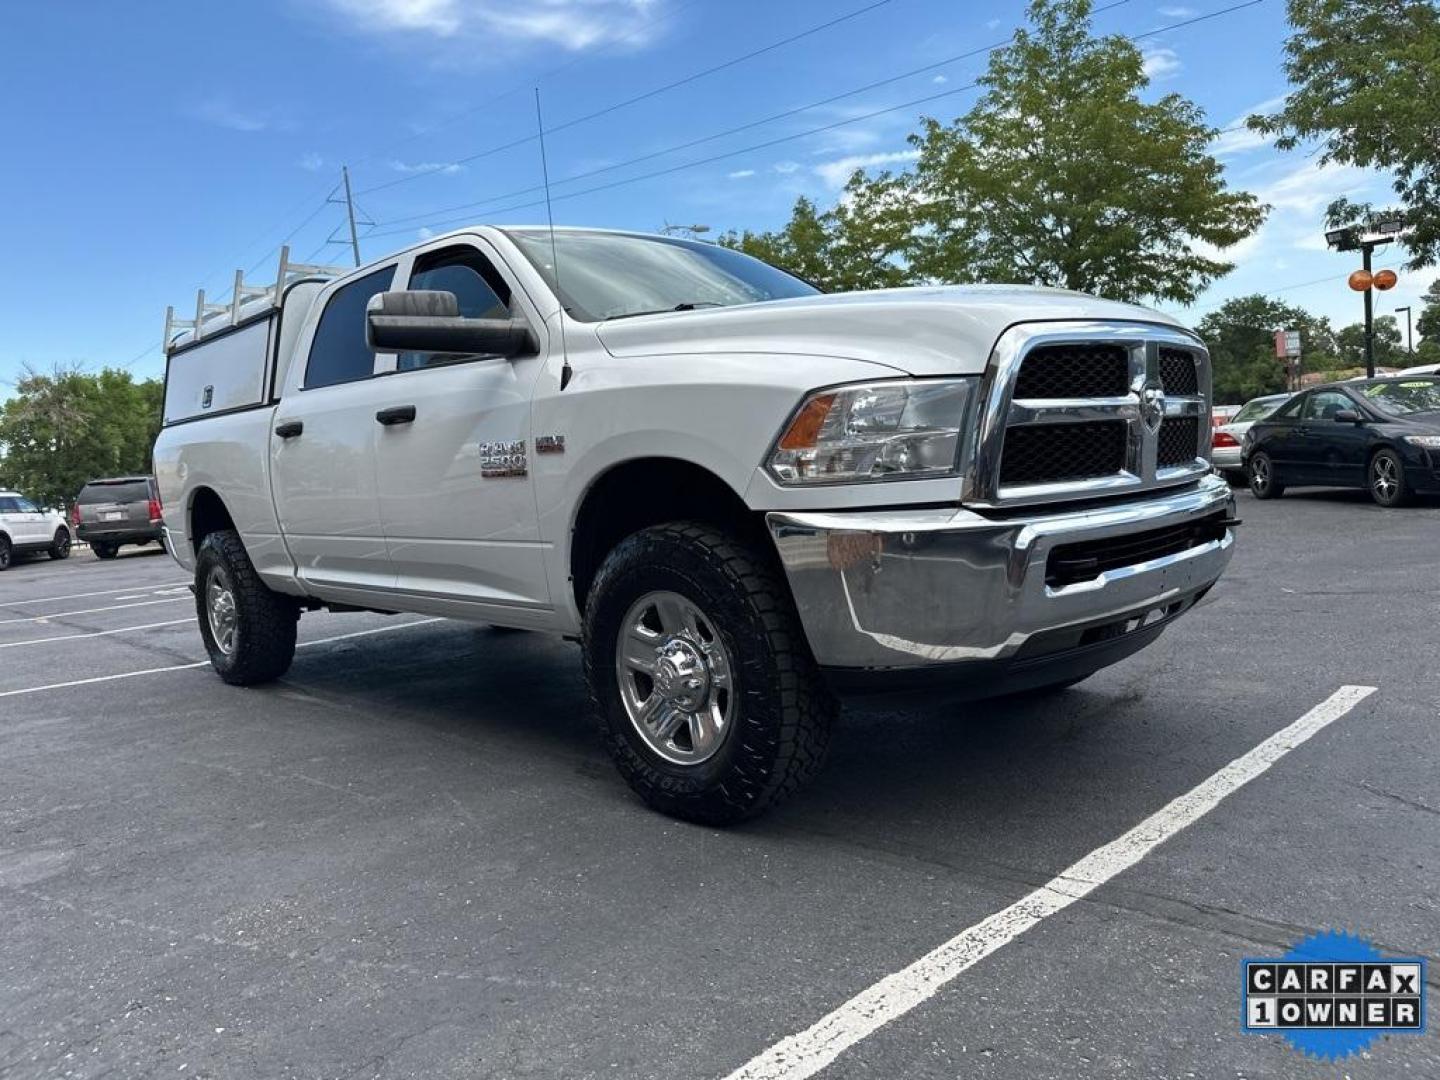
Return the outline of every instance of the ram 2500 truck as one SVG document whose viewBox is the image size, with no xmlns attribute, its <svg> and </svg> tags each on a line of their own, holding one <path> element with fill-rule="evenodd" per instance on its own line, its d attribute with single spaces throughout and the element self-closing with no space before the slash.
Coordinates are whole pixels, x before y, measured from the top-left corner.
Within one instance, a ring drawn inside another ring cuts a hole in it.
<svg viewBox="0 0 1440 1080">
<path fill-rule="evenodd" d="M 275 287 L 237 286 L 229 306 L 198 300 L 194 320 L 167 319 L 166 421 L 154 451 L 169 551 L 193 574 L 199 628 L 216 672 L 235 685 L 275 679 L 291 664 L 300 613 L 318 608 L 413 612 L 564 635 L 580 641 L 593 712 L 619 772 L 648 803 L 670 814 L 718 824 L 757 813 L 803 784 L 823 758 L 840 695 L 874 689 L 979 697 L 1062 688 L 1144 647 L 1207 593 L 1231 557 L 1234 519 L 1229 486 L 1209 471 L 1210 364 L 1203 342 L 1158 312 L 1060 290 L 1006 286 L 917 288 L 832 295 L 732 249 L 678 239 L 599 230 L 477 227 L 438 237 L 350 272 L 283 263 Z"/>
</svg>

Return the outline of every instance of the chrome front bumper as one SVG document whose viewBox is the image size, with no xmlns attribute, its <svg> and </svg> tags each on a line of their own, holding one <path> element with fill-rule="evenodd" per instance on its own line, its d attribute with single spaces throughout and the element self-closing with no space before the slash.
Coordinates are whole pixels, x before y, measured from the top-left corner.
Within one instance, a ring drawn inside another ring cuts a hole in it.
<svg viewBox="0 0 1440 1080">
<path fill-rule="evenodd" d="M 1184 524 L 1218 514 L 1232 518 L 1234 503 L 1226 481 L 1208 475 L 1192 487 L 1082 510 L 1003 516 L 948 509 L 826 513 L 770 512 L 766 517 L 816 660 L 827 669 L 872 670 L 986 667 L 1080 649 L 1089 639 L 1077 628 L 1091 628 L 1103 644 L 1133 628 L 1141 633 L 1180 612 L 1218 578 L 1231 556 L 1235 533 L 1226 527 L 1220 538 L 1132 565 L 1105 570 L 1091 579 L 1057 587 L 1046 584 L 1047 562 L 1055 546 L 1123 536 Z"/>
</svg>

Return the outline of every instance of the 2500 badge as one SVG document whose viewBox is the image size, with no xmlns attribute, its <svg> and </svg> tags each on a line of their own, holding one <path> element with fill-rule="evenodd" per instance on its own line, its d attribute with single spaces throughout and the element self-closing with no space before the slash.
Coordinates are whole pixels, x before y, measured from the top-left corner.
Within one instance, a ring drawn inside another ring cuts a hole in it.
<svg viewBox="0 0 1440 1080">
<path fill-rule="evenodd" d="M 488 478 L 525 477 L 528 472 L 525 440 L 493 441 L 480 443 L 478 448 L 481 465 L 481 477 Z"/>
</svg>

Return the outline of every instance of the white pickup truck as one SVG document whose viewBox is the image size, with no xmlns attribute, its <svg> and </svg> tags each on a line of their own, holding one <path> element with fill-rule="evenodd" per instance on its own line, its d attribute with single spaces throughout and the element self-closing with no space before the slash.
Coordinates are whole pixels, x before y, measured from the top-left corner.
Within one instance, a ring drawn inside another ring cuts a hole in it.
<svg viewBox="0 0 1440 1080">
<path fill-rule="evenodd" d="M 1142 648 L 1209 591 L 1231 556 L 1234 519 L 1229 485 L 1209 472 L 1210 359 L 1200 340 L 1157 312 L 1065 291 L 1016 287 L 940 287 L 826 295 L 782 271 L 724 247 L 663 237 L 600 230 L 474 227 L 430 240 L 351 272 L 283 263 L 275 287 L 237 286 L 229 307 L 198 301 L 194 320 L 168 319 L 165 424 L 154 451 L 169 551 L 194 575 L 199 627 L 216 671 L 230 684 L 276 679 L 291 665 L 300 613 L 318 608 L 413 612 L 558 634 L 580 641 L 593 709 L 606 745 L 625 779 L 655 808 L 713 824 L 754 815 L 800 786 L 822 762 L 840 695 L 869 690 L 979 697 L 1064 687 Z"/>
</svg>

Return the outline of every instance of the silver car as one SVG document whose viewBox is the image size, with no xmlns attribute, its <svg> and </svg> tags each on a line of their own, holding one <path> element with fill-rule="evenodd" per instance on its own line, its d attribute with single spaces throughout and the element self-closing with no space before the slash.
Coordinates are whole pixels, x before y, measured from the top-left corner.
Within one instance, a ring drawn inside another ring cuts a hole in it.
<svg viewBox="0 0 1440 1080">
<path fill-rule="evenodd" d="M 1241 458 L 1241 446 L 1245 434 L 1254 423 L 1268 417 L 1294 395 L 1288 393 L 1258 397 L 1246 403 L 1230 421 L 1212 429 L 1212 461 L 1214 468 L 1235 482 L 1242 483 L 1246 480 Z"/>
</svg>

